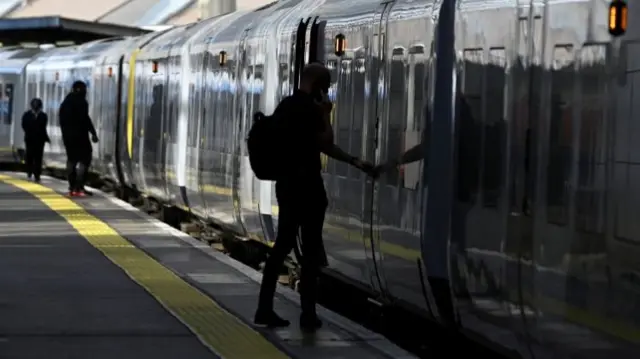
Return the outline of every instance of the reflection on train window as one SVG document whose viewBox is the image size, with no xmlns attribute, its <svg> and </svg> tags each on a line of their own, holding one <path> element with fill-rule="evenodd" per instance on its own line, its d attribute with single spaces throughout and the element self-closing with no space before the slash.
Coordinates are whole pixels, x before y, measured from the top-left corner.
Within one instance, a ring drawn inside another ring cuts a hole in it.
<svg viewBox="0 0 640 359">
<path fill-rule="evenodd" d="M 484 91 L 484 67 L 482 63 L 483 49 L 464 50 L 464 59 L 463 74 L 458 78 L 462 79 L 460 98 L 456 107 L 458 141 L 458 169 L 464 172 L 458 172 L 456 177 L 458 184 L 458 200 L 470 203 L 475 203 L 476 199 L 472 194 L 477 193 L 478 189 L 481 154 L 480 140 L 481 134 L 470 127 L 474 125 L 479 129 L 478 125 L 483 123 Z M 472 118 L 463 118 L 459 116 L 469 116 Z"/>
<path fill-rule="evenodd" d="M 343 59 L 338 66 L 337 71 L 338 73 L 336 87 L 337 91 L 337 106 L 333 113 L 334 129 L 337 133 L 336 140 L 336 144 L 341 148 L 346 149 L 350 149 L 350 138 L 356 136 L 361 136 L 352 131 L 352 116 L 353 118 L 352 106 L 342 106 L 350 101 L 348 97 L 352 92 L 351 89 L 352 84 L 349 80 L 351 73 L 352 59 Z M 349 174 L 349 165 L 342 162 L 334 161 L 335 174 L 338 176 L 347 177 Z"/>
<path fill-rule="evenodd" d="M 188 127 L 187 131 L 187 145 L 189 148 L 193 148 L 197 147 L 199 139 L 197 132 L 199 106 L 200 102 L 200 95 L 199 86 L 193 83 L 189 83 L 189 106 L 186 110 L 188 115 L 188 119 L 187 123 Z"/>
<path fill-rule="evenodd" d="M 219 99 L 219 103 L 217 103 L 216 110 L 218 122 L 218 129 L 220 145 L 220 152 L 230 154 L 232 153 L 232 143 L 233 138 L 231 125 L 232 121 L 230 121 L 233 114 L 232 110 L 233 102 L 233 97 L 230 92 L 231 87 L 231 83 L 233 80 L 229 67 L 225 65 L 218 73 L 219 79 L 218 87 Z"/>
<path fill-rule="evenodd" d="M 603 215 L 605 196 L 602 180 L 605 176 L 606 144 L 607 131 L 604 125 L 606 86 L 606 72 L 603 68 L 606 50 L 605 45 L 597 44 L 582 47 L 580 54 L 580 62 L 581 112 L 580 116 L 581 122 L 573 132 L 578 134 L 578 149 L 577 161 L 572 161 L 573 169 L 573 182 L 571 187 L 576 189 L 574 202 L 576 210 L 575 227 L 577 231 L 602 234 L 604 230 Z"/>
<path fill-rule="evenodd" d="M 422 137 L 422 125 L 425 115 L 425 93 L 424 88 L 426 72 L 425 70 L 427 58 L 424 53 L 424 48 L 421 46 L 415 46 L 410 49 L 409 54 L 407 89 L 406 122 L 404 127 L 403 152 L 414 147 L 420 143 Z M 402 172 L 403 188 L 416 189 L 421 177 L 421 160 L 420 162 L 410 163 L 403 166 Z"/>
<path fill-rule="evenodd" d="M 337 129 L 336 124 L 336 107 L 339 107 L 338 98 L 342 95 L 338 89 L 338 63 L 336 59 L 331 59 L 327 61 L 326 66 L 330 73 L 331 80 L 331 84 L 329 88 L 328 98 L 334 103 L 334 107 L 331 113 L 330 118 L 330 122 L 333 128 L 334 132 L 334 136 L 338 137 L 335 133 Z M 321 155 L 322 172 L 327 173 L 335 173 L 335 161 L 329 161 L 328 155 L 322 154 Z"/>
<path fill-rule="evenodd" d="M 505 157 L 506 125 L 504 119 L 504 114 L 506 75 L 506 54 L 504 48 L 492 48 L 489 52 L 489 57 L 486 69 L 486 75 L 487 79 L 485 93 L 486 94 L 483 133 L 483 144 L 482 185 L 482 206 L 496 208 L 500 202 Z"/>
<path fill-rule="evenodd" d="M 553 52 L 553 67 L 551 73 L 551 97 L 548 164 L 547 181 L 547 201 L 548 221 L 557 224 L 566 224 L 568 220 L 569 196 L 566 186 L 569 179 L 572 147 L 572 133 L 573 109 L 572 105 L 574 94 L 574 72 L 573 68 L 574 58 L 573 48 L 569 46 L 556 46 Z"/>
<path fill-rule="evenodd" d="M 351 100 L 352 104 L 352 128 L 351 145 L 348 152 L 354 155 L 361 154 L 366 150 L 363 147 L 363 124 L 365 120 L 365 109 L 366 105 L 365 88 L 365 60 L 360 53 L 354 60 L 351 75 L 352 91 L 351 89 L 352 96 Z M 351 170 L 355 173 L 354 178 L 360 178 L 361 172 L 355 168 Z"/>
<path fill-rule="evenodd" d="M 4 98 L 7 102 L 6 109 L 7 107 L 7 116 L 5 119 L 5 124 L 9 124 L 8 125 L 12 124 L 13 120 L 12 116 L 14 104 L 13 105 L 14 93 L 14 85 L 12 84 L 6 84 L 4 91 Z"/>
<path fill-rule="evenodd" d="M 391 60 L 388 95 L 388 119 L 386 125 L 381 125 L 383 132 L 386 136 L 383 135 L 379 138 L 387 143 L 381 143 L 383 151 L 383 159 L 397 158 L 406 149 L 404 132 L 407 120 L 407 103 L 406 99 L 407 85 L 404 57 L 404 52 L 398 52 L 394 51 Z M 387 184 L 395 186 L 399 185 L 400 174 L 399 170 L 395 168 L 387 172 L 385 177 Z"/>
<path fill-rule="evenodd" d="M 1 82 L 0 85 L 0 123 L 5 124 L 10 124 L 9 100 L 4 91 L 4 86 Z"/>
</svg>

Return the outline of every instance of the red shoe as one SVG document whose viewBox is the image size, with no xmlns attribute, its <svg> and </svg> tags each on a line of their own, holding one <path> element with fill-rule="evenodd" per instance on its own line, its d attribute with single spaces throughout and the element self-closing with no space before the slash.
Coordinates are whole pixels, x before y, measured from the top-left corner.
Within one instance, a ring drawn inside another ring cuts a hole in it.
<svg viewBox="0 0 640 359">
<path fill-rule="evenodd" d="M 80 197 L 84 197 L 87 195 L 82 191 L 74 191 L 74 196 Z"/>
</svg>

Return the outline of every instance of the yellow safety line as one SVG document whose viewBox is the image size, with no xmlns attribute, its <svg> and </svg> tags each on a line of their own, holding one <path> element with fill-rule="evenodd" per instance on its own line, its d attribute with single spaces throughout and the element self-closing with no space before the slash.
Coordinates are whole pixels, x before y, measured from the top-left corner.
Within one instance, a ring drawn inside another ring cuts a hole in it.
<svg viewBox="0 0 640 359">
<path fill-rule="evenodd" d="M 0 175 L 0 180 L 28 192 L 61 216 L 83 237 L 115 264 L 125 271 L 127 275 L 144 288 L 160 303 L 184 323 L 208 346 L 225 359 L 251 359 L 255 358 L 276 359 L 289 357 L 256 331 L 218 305 L 215 301 L 192 286 L 129 242 L 103 221 L 88 213 L 79 205 L 71 200 L 44 186 L 4 175 Z"/>
</svg>

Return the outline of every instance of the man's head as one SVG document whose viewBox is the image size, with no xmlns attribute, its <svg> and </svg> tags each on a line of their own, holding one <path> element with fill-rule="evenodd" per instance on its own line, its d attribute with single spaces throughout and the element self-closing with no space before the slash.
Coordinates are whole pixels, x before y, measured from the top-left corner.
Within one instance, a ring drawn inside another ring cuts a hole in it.
<svg viewBox="0 0 640 359">
<path fill-rule="evenodd" d="M 313 94 L 317 92 L 327 93 L 331 82 L 331 76 L 329 71 L 322 63 L 312 63 L 305 66 L 303 70 L 301 79 L 300 90 Z"/>
<path fill-rule="evenodd" d="M 42 101 L 38 98 L 33 98 L 30 103 L 30 106 L 32 110 L 37 112 L 41 110 L 43 106 Z"/>
<path fill-rule="evenodd" d="M 86 84 L 82 81 L 75 81 L 72 86 L 72 92 L 73 92 L 82 96 L 86 96 L 87 90 Z"/>
</svg>

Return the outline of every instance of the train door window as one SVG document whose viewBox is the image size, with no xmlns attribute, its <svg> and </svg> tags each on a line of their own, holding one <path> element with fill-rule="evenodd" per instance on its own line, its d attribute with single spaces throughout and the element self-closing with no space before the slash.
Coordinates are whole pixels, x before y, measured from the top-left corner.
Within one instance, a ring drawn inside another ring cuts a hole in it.
<svg viewBox="0 0 640 359">
<path fill-rule="evenodd" d="M 388 106 L 386 110 L 386 120 L 380 124 L 383 130 L 380 138 L 382 142 L 383 160 L 388 160 L 393 158 L 397 158 L 406 150 L 405 145 L 405 129 L 408 121 L 407 114 L 407 68 L 405 60 L 406 49 L 403 47 L 395 47 L 392 52 L 388 81 Z M 394 168 L 386 174 L 386 182 L 391 185 L 398 186 L 400 179 L 400 171 Z"/>
<path fill-rule="evenodd" d="M 420 143 L 423 136 L 422 130 L 426 127 L 421 124 L 425 119 L 426 112 L 425 84 L 427 74 L 426 70 L 428 61 L 423 45 L 416 45 L 409 48 L 408 64 L 407 89 L 406 122 L 404 127 L 403 150 L 405 151 L 412 148 Z M 402 178 L 404 187 L 410 189 L 416 189 L 417 185 L 421 177 L 420 162 L 406 164 L 402 170 Z"/>
<path fill-rule="evenodd" d="M 188 114 L 187 121 L 187 145 L 189 148 L 193 148 L 197 147 L 198 142 L 197 129 L 198 121 L 199 117 L 200 91 L 197 90 L 199 83 L 192 83 L 193 79 L 190 77 L 189 92 L 189 107 L 190 108 L 186 109 Z"/>
<path fill-rule="evenodd" d="M 233 121 L 231 115 L 232 103 L 233 97 L 230 92 L 231 78 L 229 68 L 226 66 L 220 69 L 220 101 L 217 107 L 220 120 L 220 138 L 221 152 L 228 154 L 232 152 L 232 134 L 231 129 Z"/>
<path fill-rule="evenodd" d="M 203 133 L 201 130 L 203 125 L 202 122 L 205 121 L 205 99 L 204 94 L 205 78 L 204 69 L 205 51 L 194 56 L 192 62 L 191 80 L 195 85 L 193 89 L 193 97 L 192 102 L 189 123 L 190 127 L 189 134 L 191 146 L 198 147 L 204 145 Z"/>
<path fill-rule="evenodd" d="M 5 89 L 4 84 L 0 83 L 0 123 L 5 124 L 10 124 L 11 112 L 10 114 L 9 107 L 9 99 L 7 95 L 4 90 Z"/>
<path fill-rule="evenodd" d="M 326 66 L 330 73 L 331 79 L 331 84 L 329 88 L 328 96 L 330 100 L 334 103 L 334 107 L 330 115 L 330 122 L 333 128 L 334 132 L 334 136 L 338 137 L 335 135 L 336 130 L 335 126 L 336 116 L 336 107 L 339 107 L 337 100 L 339 93 L 337 81 L 339 76 L 338 65 L 337 59 L 331 59 L 327 61 Z M 335 173 L 335 165 L 334 161 L 331 161 L 331 166 L 329 163 L 329 159 L 327 155 L 321 154 L 322 171 L 326 173 Z"/>
<path fill-rule="evenodd" d="M 180 80 L 181 68 L 181 60 L 182 60 L 180 56 L 175 56 L 171 59 L 172 61 L 171 72 L 169 78 L 171 89 L 169 93 L 173 104 L 172 109 L 172 125 L 171 129 L 172 137 L 173 142 L 176 143 L 177 139 L 178 125 L 178 119 L 179 115 L 182 105 L 180 99 L 180 94 L 181 92 L 179 78 Z"/>
<path fill-rule="evenodd" d="M 351 146 L 348 152 L 354 155 L 363 154 L 365 150 L 362 146 L 364 142 L 363 137 L 363 124 L 365 120 L 364 116 L 367 98 L 365 92 L 366 81 L 365 76 L 365 60 L 363 52 L 357 52 L 353 65 L 353 69 L 351 78 L 352 86 L 352 102 L 351 106 L 353 110 L 352 115 L 352 125 Z"/>
<path fill-rule="evenodd" d="M 475 204 L 475 198 L 466 196 L 472 193 L 477 193 L 480 175 L 481 143 L 481 131 L 476 130 L 483 124 L 484 90 L 484 66 L 482 62 L 483 54 L 483 49 L 468 49 L 463 52 L 463 73 L 459 77 L 462 81 L 461 88 L 456 107 L 458 172 L 457 176 L 458 200 Z"/>
<path fill-rule="evenodd" d="M 4 84 L 0 83 L 0 123 L 3 124 L 8 124 L 9 122 L 10 114 L 8 111 L 8 100 L 6 95 L 4 91 Z"/>
<path fill-rule="evenodd" d="M 341 59 L 337 65 L 337 76 L 335 85 L 336 91 L 337 107 L 332 112 L 332 119 L 335 123 L 334 130 L 337 134 L 336 139 L 336 144 L 341 148 L 346 149 L 350 148 L 350 141 L 352 125 L 352 106 L 346 105 L 350 102 L 349 95 L 351 91 L 352 84 L 349 80 L 351 71 L 352 59 Z M 335 174 L 338 176 L 347 177 L 349 174 L 349 166 L 342 162 L 335 162 Z"/>
<path fill-rule="evenodd" d="M 574 60 L 574 48 L 569 45 L 555 46 L 553 53 L 553 62 L 551 72 L 551 98 L 549 132 L 549 145 L 547 175 L 547 214 L 549 222 L 557 224 L 566 224 L 568 220 L 569 202 L 569 194 L 566 187 L 570 174 L 568 170 L 570 168 L 573 137 L 572 132 L 574 113 L 574 86 L 575 78 L 573 66 Z"/>
<path fill-rule="evenodd" d="M 506 74 L 506 53 L 504 48 L 493 48 L 489 50 L 488 62 L 486 66 L 486 78 L 485 93 L 486 97 L 485 106 L 483 152 L 482 179 L 482 203 L 484 207 L 497 208 L 500 201 L 504 167 L 505 155 L 506 126 L 504 117 Z"/>
<path fill-rule="evenodd" d="M 31 99 L 31 98 L 35 97 L 35 96 L 37 89 L 37 85 L 34 78 L 30 76 L 29 81 L 27 85 L 27 99 Z M 46 105 L 45 103 L 45 107 L 46 109 Z"/>
<path fill-rule="evenodd" d="M 8 115 L 6 119 L 5 123 L 10 125 L 13 121 L 13 111 L 14 103 L 13 105 L 14 93 L 14 85 L 12 84 L 6 84 L 4 91 L 6 102 L 7 100 L 7 111 Z"/>
<path fill-rule="evenodd" d="M 206 85 L 205 89 L 205 112 L 206 118 L 203 129 L 206 144 L 206 148 L 211 152 L 214 148 L 215 139 L 216 134 L 215 129 L 215 125 L 217 120 L 215 108 L 216 94 L 214 91 L 215 75 L 216 77 L 215 70 L 214 61 L 210 53 L 205 60 L 205 69 L 206 73 L 205 80 Z"/>
<path fill-rule="evenodd" d="M 221 102 L 222 98 L 221 93 L 221 77 L 220 70 L 215 64 L 216 68 L 212 73 L 211 80 L 212 80 L 211 97 L 211 110 L 213 113 L 212 119 L 213 119 L 211 136 L 213 140 L 210 147 L 216 152 L 220 152 L 223 147 L 221 143 L 222 136 L 221 131 L 221 121 L 223 120 L 221 117 Z"/>
</svg>

